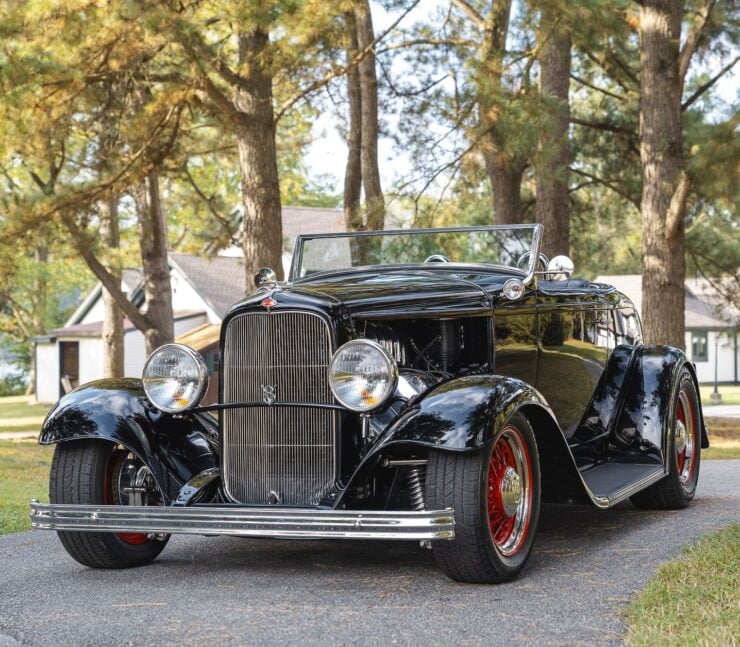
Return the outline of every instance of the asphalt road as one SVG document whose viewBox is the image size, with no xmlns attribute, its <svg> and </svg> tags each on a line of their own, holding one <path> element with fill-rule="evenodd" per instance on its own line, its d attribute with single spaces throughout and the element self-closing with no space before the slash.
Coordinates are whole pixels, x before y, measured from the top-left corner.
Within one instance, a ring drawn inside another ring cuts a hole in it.
<svg viewBox="0 0 740 647">
<path fill-rule="evenodd" d="M 620 644 L 625 627 L 619 614 L 632 595 L 643 587 L 659 565 L 695 537 L 740 519 L 740 459 L 702 463 L 698 496 L 689 510 L 666 512 L 639 512 L 626 503 L 606 512 L 584 507 L 546 506 L 532 557 L 518 581 L 498 586 L 463 585 L 451 582 L 435 568 L 431 553 L 411 544 L 338 541 L 263 541 L 228 538 L 175 537 L 154 565 L 127 571 L 99 571 L 83 568 L 66 555 L 53 533 L 38 531 L 0 537 L 0 647 L 23 645 L 335 645 Z"/>
</svg>

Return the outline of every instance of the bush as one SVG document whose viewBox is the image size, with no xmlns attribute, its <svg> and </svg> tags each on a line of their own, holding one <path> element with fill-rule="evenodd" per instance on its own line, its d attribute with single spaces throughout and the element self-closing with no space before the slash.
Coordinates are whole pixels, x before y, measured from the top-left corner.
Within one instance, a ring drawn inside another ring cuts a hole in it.
<svg viewBox="0 0 740 647">
<path fill-rule="evenodd" d="M 21 373 L 10 374 L 0 378 L 0 397 L 19 395 L 23 395 L 25 392 L 27 384 L 27 377 Z"/>
</svg>

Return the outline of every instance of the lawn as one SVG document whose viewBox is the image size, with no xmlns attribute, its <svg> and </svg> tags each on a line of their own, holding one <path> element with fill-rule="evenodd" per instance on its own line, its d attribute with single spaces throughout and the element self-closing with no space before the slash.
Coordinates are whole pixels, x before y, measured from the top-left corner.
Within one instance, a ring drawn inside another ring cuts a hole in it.
<svg viewBox="0 0 740 647">
<path fill-rule="evenodd" d="M 29 501 L 33 498 L 48 501 L 48 489 L 49 469 L 54 447 L 42 446 L 33 441 L 7 441 L 0 441 L 0 534 L 30 529 L 29 512 Z"/>
<path fill-rule="evenodd" d="M 628 626 L 627 644 L 633 647 L 648 645 L 737 645 L 740 640 L 740 524 L 734 524 L 727 528 L 707 536 L 685 550 L 681 556 L 662 566 L 637 599 L 633 601 L 626 611 Z"/>
<path fill-rule="evenodd" d="M 722 398 L 721 404 L 740 404 L 740 385 L 718 385 L 718 391 Z M 711 401 L 710 398 L 714 389 L 713 385 L 701 385 L 700 387 L 701 401 L 704 406 L 709 405 Z"/>
<path fill-rule="evenodd" d="M 29 396 L 12 396 L 0 398 L 0 432 L 7 431 L 32 431 L 37 433 L 39 431 L 49 407 L 45 405 L 29 404 Z"/>
<path fill-rule="evenodd" d="M 724 418 L 714 418 L 710 417 L 705 420 L 707 426 L 710 443 L 710 448 L 702 450 L 701 459 L 707 459 L 723 458 L 722 459 L 740 458 L 740 419 Z"/>
</svg>

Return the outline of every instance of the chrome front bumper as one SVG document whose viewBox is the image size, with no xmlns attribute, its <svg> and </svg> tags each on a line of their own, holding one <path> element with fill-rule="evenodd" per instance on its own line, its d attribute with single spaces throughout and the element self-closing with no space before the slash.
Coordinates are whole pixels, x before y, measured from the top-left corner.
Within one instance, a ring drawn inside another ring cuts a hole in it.
<svg viewBox="0 0 740 647">
<path fill-rule="evenodd" d="M 374 511 L 227 507 L 207 506 L 173 507 L 45 504 L 33 500 L 31 504 L 30 518 L 34 528 L 62 531 L 101 531 L 173 534 L 227 535 L 249 537 L 429 540 L 454 538 L 454 515 L 451 509 L 435 511 Z"/>
</svg>

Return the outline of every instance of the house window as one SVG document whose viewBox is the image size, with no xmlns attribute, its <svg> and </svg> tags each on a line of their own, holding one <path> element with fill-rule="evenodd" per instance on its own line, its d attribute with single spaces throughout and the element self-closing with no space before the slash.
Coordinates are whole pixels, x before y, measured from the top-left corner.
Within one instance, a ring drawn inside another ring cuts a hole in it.
<svg viewBox="0 0 740 647">
<path fill-rule="evenodd" d="M 708 361 L 708 336 L 707 332 L 692 332 L 692 360 L 695 362 L 704 362 Z"/>
</svg>

